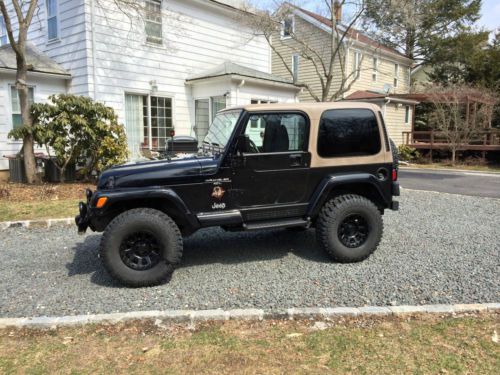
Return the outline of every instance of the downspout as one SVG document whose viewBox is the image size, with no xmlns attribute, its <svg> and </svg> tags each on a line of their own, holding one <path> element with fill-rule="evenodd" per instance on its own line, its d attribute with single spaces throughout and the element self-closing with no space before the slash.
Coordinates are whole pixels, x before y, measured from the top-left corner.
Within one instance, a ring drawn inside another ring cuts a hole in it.
<svg viewBox="0 0 500 375">
<path fill-rule="evenodd" d="M 383 113 L 384 118 L 385 120 L 386 109 L 386 105 L 391 103 L 391 99 L 386 97 L 385 100 L 383 107 L 382 113 Z"/>
<path fill-rule="evenodd" d="M 95 27 L 95 2 L 94 0 L 90 0 L 91 6 L 91 34 L 92 32 L 91 41 L 92 58 L 93 70 L 93 99 L 97 101 L 97 83 L 96 60 L 96 50 Z"/>
<path fill-rule="evenodd" d="M 244 80 L 243 80 L 237 85 L 236 90 L 236 103 L 233 105 L 238 106 L 239 104 L 239 94 L 240 88 L 241 88 L 245 85 L 246 81 Z"/>
</svg>

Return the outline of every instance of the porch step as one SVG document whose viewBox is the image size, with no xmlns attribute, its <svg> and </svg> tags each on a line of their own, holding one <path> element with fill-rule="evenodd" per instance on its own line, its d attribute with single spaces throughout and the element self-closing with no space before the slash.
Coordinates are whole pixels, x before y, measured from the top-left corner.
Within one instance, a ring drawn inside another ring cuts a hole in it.
<svg viewBox="0 0 500 375">
<path fill-rule="evenodd" d="M 289 219 L 285 219 L 262 221 L 256 222 L 243 224 L 244 230 L 249 231 L 265 229 L 287 228 L 290 227 L 307 227 L 310 225 L 310 221 L 302 219 L 301 218 L 297 219 L 291 218 L 293 219 L 287 218 Z"/>
</svg>

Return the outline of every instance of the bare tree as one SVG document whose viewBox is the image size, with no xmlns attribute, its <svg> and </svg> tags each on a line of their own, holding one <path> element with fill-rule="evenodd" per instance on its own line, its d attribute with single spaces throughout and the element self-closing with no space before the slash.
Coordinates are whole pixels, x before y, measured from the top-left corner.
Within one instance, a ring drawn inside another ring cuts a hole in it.
<svg viewBox="0 0 500 375">
<path fill-rule="evenodd" d="M 348 51 L 358 40 L 360 35 L 354 26 L 360 22 L 367 3 L 363 0 L 323 0 L 318 8 L 319 18 L 322 28 L 312 27 L 305 29 L 297 27 L 289 27 L 291 18 L 296 11 L 301 9 L 296 5 L 286 1 L 277 2 L 277 11 L 272 13 L 263 11 L 254 11 L 254 16 L 243 15 L 240 20 L 245 23 L 258 35 L 263 36 L 267 41 L 274 55 L 283 65 L 290 76 L 294 78 L 294 67 L 289 55 L 297 54 L 311 65 L 317 78 L 317 82 L 303 82 L 299 80 L 296 84 L 305 90 L 317 101 L 333 101 L 341 98 L 344 93 L 348 92 L 359 77 L 364 56 L 359 60 L 357 69 L 351 69 L 346 58 Z M 342 10 L 346 5 L 352 11 L 345 23 L 341 16 Z M 371 47 L 365 45 L 364 50 L 371 48 L 370 53 L 375 53 L 379 47 Z M 286 28 L 287 38 L 282 38 L 283 28 Z"/>
<path fill-rule="evenodd" d="M 429 119 L 431 127 L 439 132 L 445 138 L 452 156 L 451 164 L 455 166 L 457 152 L 465 146 L 469 144 L 476 139 L 478 132 L 490 127 L 493 113 L 493 109 L 496 99 L 493 94 L 484 89 L 480 90 L 466 86 L 458 86 L 444 87 L 437 86 L 432 89 L 429 97 L 432 107 Z"/>
<path fill-rule="evenodd" d="M 28 184 L 37 182 L 36 165 L 34 154 L 34 141 L 32 133 L 32 129 L 33 121 L 30 112 L 30 108 L 28 100 L 28 91 L 27 78 L 28 72 L 32 67 L 27 63 L 26 46 L 28 31 L 33 19 L 34 14 L 38 6 L 38 0 L 23 1 L 15 0 L 11 0 L 15 15 L 15 18 L 12 17 L 4 0 L 0 0 L 0 10 L 4 20 L 9 42 L 16 56 L 16 87 L 18 91 L 20 104 L 21 116 L 23 127 L 23 153 L 26 175 Z M 17 24 L 17 36 L 15 35 L 14 28 L 16 22 Z"/>
</svg>

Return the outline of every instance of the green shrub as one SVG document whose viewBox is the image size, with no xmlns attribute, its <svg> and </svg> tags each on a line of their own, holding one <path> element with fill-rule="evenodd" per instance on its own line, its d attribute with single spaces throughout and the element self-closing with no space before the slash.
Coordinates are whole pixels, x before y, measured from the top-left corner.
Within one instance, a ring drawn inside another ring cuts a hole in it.
<svg viewBox="0 0 500 375">
<path fill-rule="evenodd" d="M 398 149 L 400 160 L 407 161 L 409 162 L 418 160 L 421 156 L 419 152 L 414 148 L 411 147 L 407 145 L 399 145 Z"/>
<path fill-rule="evenodd" d="M 113 109 L 93 100 L 87 97 L 61 94 L 49 97 L 50 103 L 36 103 L 32 105 L 31 110 L 34 121 L 32 131 L 35 141 L 41 146 L 45 146 L 48 155 L 54 158 L 62 180 L 67 166 L 72 163 L 81 162 L 86 166 L 82 170 L 88 178 L 93 171 L 100 172 L 107 167 L 124 162 L 127 157 L 127 145 L 123 126 L 120 125 Z M 14 138 L 22 138 L 23 127 L 8 134 Z"/>
</svg>

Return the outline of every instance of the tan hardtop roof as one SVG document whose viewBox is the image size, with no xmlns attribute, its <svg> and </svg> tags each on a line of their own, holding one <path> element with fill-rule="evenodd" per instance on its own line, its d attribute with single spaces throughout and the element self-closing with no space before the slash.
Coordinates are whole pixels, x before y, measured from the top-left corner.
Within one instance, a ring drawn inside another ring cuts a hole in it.
<svg viewBox="0 0 500 375">
<path fill-rule="evenodd" d="M 287 103 L 265 104 L 255 104 L 233 107 L 223 110 L 226 111 L 241 109 L 251 112 L 276 111 L 291 111 L 295 110 L 307 112 L 311 115 L 315 115 L 320 116 L 325 111 L 331 109 L 369 109 L 376 112 L 380 111 L 380 107 L 371 103 L 351 101 L 348 102 L 343 101 L 339 102 L 325 102 L 317 103 L 319 102 L 305 103 Z"/>
</svg>

